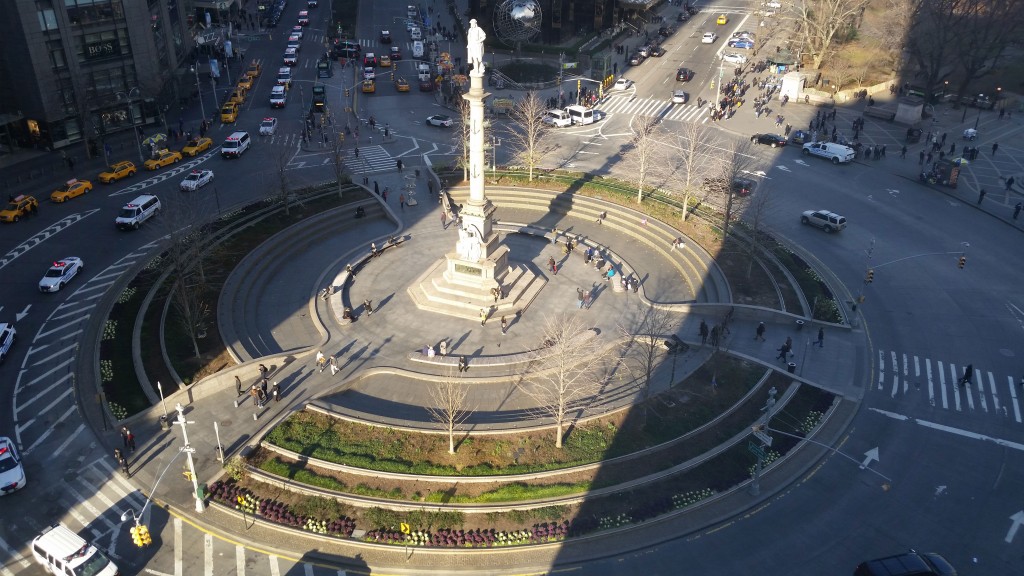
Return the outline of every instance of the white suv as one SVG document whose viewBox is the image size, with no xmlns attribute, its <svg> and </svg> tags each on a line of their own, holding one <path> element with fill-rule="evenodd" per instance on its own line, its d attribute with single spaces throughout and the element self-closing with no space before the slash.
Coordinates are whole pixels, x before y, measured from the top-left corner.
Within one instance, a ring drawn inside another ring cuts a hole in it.
<svg viewBox="0 0 1024 576">
<path fill-rule="evenodd" d="M 8 354 L 16 338 L 16 330 L 12 324 L 8 323 L 0 323 L 0 363 L 4 360 Z"/>
<path fill-rule="evenodd" d="M 845 228 L 847 223 L 845 218 L 835 213 L 825 210 L 811 210 L 802 212 L 801 223 L 805 225 L 811 225 L 820 228 L 828 233 L 841 230 Z"/>
</svg>

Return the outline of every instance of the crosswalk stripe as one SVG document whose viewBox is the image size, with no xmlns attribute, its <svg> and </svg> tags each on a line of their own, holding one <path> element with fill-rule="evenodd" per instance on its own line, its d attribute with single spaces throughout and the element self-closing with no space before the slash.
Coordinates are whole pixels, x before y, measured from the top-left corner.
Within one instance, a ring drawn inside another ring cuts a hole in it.
<svg viewBox="0 0 1024 576">
<path fill-rule="evenodd" d="M 245 548 L 237 544 L 235 548 L 236 554 L 235 553 L 236 561 L 236 576 L 245 576 Z"/>
<path fill-rule="evenodd" d="M 977 388 L 979 396 L 980 405 L 985 412 L 988 412 L 988 408 L 986 398 L 984 394 L 984 385 L 983 376 L 980 370 L 975 371 L 976 376 L 974 380 L 977 384 Z"/>
<path fill-rule="evenodd" d="M 277 556 L 272 555 L 268 556 L 270 572 L 271 576 L 280 576 L 281 574 Z"/>
<path fill-rule="evenodd" d="M 213 576 L 213 539 L 212 535 L 208 533 L 204 533 L 204 550 L 205 570 L 204 572 L 205 576 Z"/>
<path fill-rule="evenodd" d="M 1020 423 L 1022 422 L 1021 413 L 1018 403 L 1016 392 L 1014 385 L 1014 380 L 1012 376 L 1008 376 L 1008 385 L 1014 411 L 1014 415 L 1016 422 Z"/>
<path fill-rule="evenodd" d="M 173 522 L 174 556 L 174 576 L 182 576 L 183 572 L 183 567 L 182 524 L 182 520 L 175 516 Z"/>
</svg>

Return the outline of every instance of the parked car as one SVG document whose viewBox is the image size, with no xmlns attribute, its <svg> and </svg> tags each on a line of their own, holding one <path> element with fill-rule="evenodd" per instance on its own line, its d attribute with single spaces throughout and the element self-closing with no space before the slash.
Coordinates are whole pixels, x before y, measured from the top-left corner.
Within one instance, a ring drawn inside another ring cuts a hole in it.
<svg viewBox="0 0 1024 576">
<path fill-rule="evenodd" d="M 627 89 L 633 85 L 632 81 L 625 78 L 619 77 L 615 82 L 612 87 L 612 89 L 617 90 L 623 90 Z"/>
<path fill-rule="evenodd" d="M 727 45 L 732 48 L 743 49 L 754 49 L 754 43 L 752 40 L 740 38 L 735 38 L 728 41 Z"/>
<path fill-rule="evenodd" d="M 743 64 L 746 62 L 747 58 L 741 54 L 733 53 L 727 53 L 722 56 L 723 61 L 734 64 Z"/>
<path fill-rule="evenodd" d="M 58 203 L 62 203 L 68 200 L 88 193 L 93 187 L 91 181 L 72 179 L 67 181 L 64 185 L 51 193 L 50 198 L 51 202 Z"/>
<path fill-rule="evenodd" d="M 932 553 L 921 553 L 911 550 L 911 552 L 863 562 L 855 569 L 854 576 L 957 576 L 957 571 L 945 558 L 938 554 Z"/>
</svg>

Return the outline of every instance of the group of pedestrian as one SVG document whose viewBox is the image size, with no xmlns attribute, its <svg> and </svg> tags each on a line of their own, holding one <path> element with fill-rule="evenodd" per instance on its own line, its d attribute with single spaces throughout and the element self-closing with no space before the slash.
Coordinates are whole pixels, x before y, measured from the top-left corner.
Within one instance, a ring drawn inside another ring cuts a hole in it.
<svg viewBox="0 0 1024 576">
<path fill-rule="evenodd" d="M 593 299 L 593 295 L 591 290 L 584 290 L 581 288 L 576 288 L 578 304 L 578 309 L 590 309 Z"/>
</svg>

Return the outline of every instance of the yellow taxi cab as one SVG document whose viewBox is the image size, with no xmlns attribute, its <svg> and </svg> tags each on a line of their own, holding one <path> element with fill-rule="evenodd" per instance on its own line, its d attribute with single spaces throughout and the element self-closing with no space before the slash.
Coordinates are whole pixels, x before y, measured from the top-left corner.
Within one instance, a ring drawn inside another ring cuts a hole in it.
<svg viewBox="0 0 1024 576">
<path fill-rule="evenodd" d="M 240 106 L 244 103 L 246 94 L 245 95 L 245 90 L 239 87 L 234 90 L 231 95 L 229 99 L 230 102 L 233 102 Z"/>
<path fill-rule="evenodd" d="M 135 174 L 136 168 L 132 162 L 128 161 L 121 161 L 109 166 L 106 171 L 99 174 L 98 178 L 102 183 L 107 184 Z"/>
<path fill-rule="evenodd" d="M 20 195 L 11 199 L 5 209 L 0 212 L 0 221 L 7 222 L 15 222 L 19 221 L 21 217 L 33 214 L 38 214 L 38 202 L 34 197 L 27 195 Z"/>
<path fill-rule="evenodd" d="M 410 87 L 408 81 L 400 77 L 395 80 L 395 86 L 398 92 L 410 92 Z"/>
<path fill-rule="evenodd" d="M 185 147 L 182 148 L 182 154 L 192 157 L 194 157 L 199 153 L 211 148 L 213 142 L 211 138 L 205 137 L 201 137 L 199 138 L 194 138 L 187 143 Z"/>
<path fill-rule="evenodd" d="M 261 71 L 261 64 L 258 62 L 252 62 L 249 66 L 245 74 L 251 79 L 255 79 L 260 75 Z"/>
<path fill-rule="evenodd" d="M 238 108 L 234 102 L 229 102 L 221 109 L 221 123 L 233 123 L 237 120 Z"/>
<path fill-rule="evenodd" d="M 375 84 L 374 80 L 368 79 L 363 81 L 361 89 L 363 93 L 375 93 Z"/>
<path fill-rule="evenodd" d="M 238 82 L 237 86 L 238 88 L 246 91 L 251 90 L 252 86 L 252 78 L 247 75 L 242 75 Z"/>
<path fill-rule="evenodd" d="M 157 152 L 154 158 L 148 160 L 144 163 L 144 167 L 148 170 L 153 170 L 170 165 L 182 160 L 182 156 L 180 152 L 164 149 Z"/>
<path fill-rule="evenodd" d="M 728 23 L 728 19 L 727 15 L 723 14 L 721 14 L 717 17 L 716 21 L 718 25 L 725 25 Z"/>
<path fill-rule="evenodd" d="M 391 67 L 392 63 L 390 57 L 387 55 L 382 55 L 380 58 L 379 62 L 381 67 Z"/>
<path fill-rule="evenodd" d="M 51 202 L 62 203 L 72 198 L 88 193 L 93 187 L 90 181 L 84 180 L 71 179 L 62 186 L 51 193 L 50 198 Z"/>
</svg>

